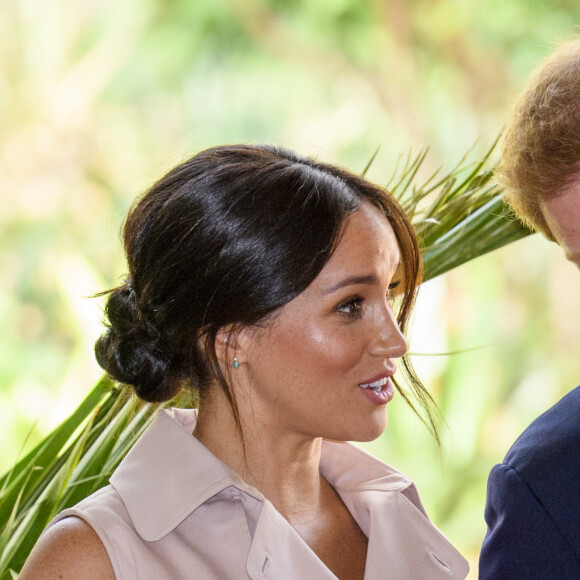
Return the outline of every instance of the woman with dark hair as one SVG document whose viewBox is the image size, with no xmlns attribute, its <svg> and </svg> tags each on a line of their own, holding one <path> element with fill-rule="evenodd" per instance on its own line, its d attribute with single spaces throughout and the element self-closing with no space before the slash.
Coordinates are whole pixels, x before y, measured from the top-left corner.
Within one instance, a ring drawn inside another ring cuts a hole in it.
<svg viewBox="0 0 580 580">
<path fill-rule="evenodd" d="M 163 409 L 119 466 L 106 487 L 54 518 L 21 573 L 21 580 L 41 578 L 84 579 L 219 579 L 260 578 L 287 579 L 464 578 L 468 565 L 427 518 L 413 483 L 405 476 L 345 441 L 369 441 L 379 436 L 386 427 L 386 405 L 394 395 L 396 362 L 401 356 L 415 396 L 430 418 L 431 400 L 405 360 L 407 345 L 404 333 L 421 278 L 421 259 L 412 226 L 396 201 L 382 189 L 346 171 L 275 147 L 238 145 L 212 148 L 177 166 L 135 202 L 123 230 L 129 272 L 124 285 L 109 291 L 106 309 L 108 329 L 96 344 L 97 361 L 116 381 L 131 386 L 143 401 L 167 402 L 186 387 L 194 390 L 199 409 Z"/>
</svg>

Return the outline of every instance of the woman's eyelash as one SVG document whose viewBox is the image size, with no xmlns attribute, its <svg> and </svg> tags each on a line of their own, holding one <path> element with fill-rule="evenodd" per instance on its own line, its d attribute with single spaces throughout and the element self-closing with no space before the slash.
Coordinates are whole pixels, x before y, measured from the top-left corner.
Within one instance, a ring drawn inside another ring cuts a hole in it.
<svg viewBox="0 0 580 580">
<path fill-rule="evenodd" d="M 349 315 L 355 315 L 360 313 L 362 307 L 363 299 L 361 296 L 353 296 L 342 302 L 336 307 L 336 311 Z M 389 284 L 387 294 L 387 299 L 390 300 L 394 297 L 390 293 L 400 285 L 400 281 L 396 281 Z"/>
<path fill-rule="evenodd" d="M 396 289 L 400 284 L 400 280 L 390 283 L 389 283 L 387 294 L 387 299 L 391 299 L 394 297 L 392 293 L 392 291 Z"/>
<path fill-rule="evenodd" d="M 362 302 L 362 298 L 358 296 L 354 296 L 342 302 L 337 306 L 336 310 L 345 314 L 351 315 L 355 314 L 360 311 Z"/>
</svg>

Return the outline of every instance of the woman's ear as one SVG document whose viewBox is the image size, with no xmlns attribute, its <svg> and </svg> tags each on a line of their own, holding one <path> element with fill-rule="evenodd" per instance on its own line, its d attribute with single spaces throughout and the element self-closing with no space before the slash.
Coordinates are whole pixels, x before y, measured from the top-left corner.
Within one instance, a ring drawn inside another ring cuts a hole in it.
<svg viewBox="0 0 580 580">
<path fill-rule="evenodd" d="M 222 367 L 225 368 L 233 364 L 233 359 L 235 356 L 235 332 L 231 324 L 220 328 L 216 336 L 215 347 L 217 358 Z"/>
<path fill-rule="evenodd" d="M 217 332 L 215 346 L 217 359 L 224 368 L 232 367 L 236 369 L 247 361 L 247 354 L 249 347 L 249 343 L 251 339 L 249 329 L 237 328 L 233 325 L 229 325 L 222 328 Z"/>
</svg>

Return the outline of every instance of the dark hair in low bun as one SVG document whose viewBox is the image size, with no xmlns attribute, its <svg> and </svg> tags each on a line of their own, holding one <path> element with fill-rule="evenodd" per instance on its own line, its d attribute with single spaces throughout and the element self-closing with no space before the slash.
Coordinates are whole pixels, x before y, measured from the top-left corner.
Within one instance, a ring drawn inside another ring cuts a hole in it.
<svg viewBox="0 0 580 580">
<path fill-rule="evenodd" d="M 163 340 L 160 332 L 146 317 L 140 309 L 136 294 L 130 285 L 126 284 L 110 291 L 105 310 L 108 326 L 107 332 L 100 337 L 95 346 L 96 357 L 99 364 L 117 381 L 134 386 L 136 393 L 142 400 L 149 402 L 159 402 L 167 400 L 177 394 L 181 387 L 180 381 L 171 380 L 171 353 L 169 347 Z"/>
<path fill-rule="evenodd" d="M 130 210 L 123 232 L 130 282 L 109 292 L 107 304 L 108 331 L 96 342 L 97 361 L 112 377 L 135 388 L 138 395 L 146 401 L 165 401 L 175 396 L 183 385 L 191 385 L 202 394 L 211 385 L 220 384 L 238 420 L 237 407 L 227 381 L 219 368 L 215 346 L 218 331 L 225 327 L 239 328 L 265 322 L 271 314 L 305 290 L 326 264 L 339 241 L 346 219 L 363 203 L 370 203 L 384 213 L 394 231 L 402 254 L 404 293 L 397 317 L 404 332 L 422 274 L 421 258 L 412 226 L 397 202 L 383 189 L 348 171 L 298 155 L 288 150 L 269 146 L 234 145 L 207 149 L 176 167 L 138 198 Z M 429 406 L 429 396 L 411 371 L 415 393 L 424 409 Z"/>
</svg>

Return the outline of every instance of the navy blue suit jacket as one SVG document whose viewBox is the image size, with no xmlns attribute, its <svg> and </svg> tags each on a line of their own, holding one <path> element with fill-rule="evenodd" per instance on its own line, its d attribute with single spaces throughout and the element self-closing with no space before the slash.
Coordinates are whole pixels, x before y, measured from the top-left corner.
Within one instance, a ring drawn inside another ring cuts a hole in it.
<svg viewBox="0 0 580 580">
<path fill-rule="evenodd" d="M 488 529 L 480 557 L 480 580 L 494 579 L 557 580 L 580 580 L 580 387 L 577 387 L 531 424 L 512 446 L 503 463 L 495 466 L 489 475 L 485 513 Z"/>
</svg>

